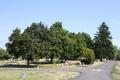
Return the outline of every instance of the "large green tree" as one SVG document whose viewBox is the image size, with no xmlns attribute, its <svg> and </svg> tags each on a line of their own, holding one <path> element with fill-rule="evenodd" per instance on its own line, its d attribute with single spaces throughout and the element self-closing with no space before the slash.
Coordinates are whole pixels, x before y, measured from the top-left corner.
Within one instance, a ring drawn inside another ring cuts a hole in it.
<svg viewBox="0 0 120 80">
<path fill-rule="evenodd" d="M 76 35 L 74 33 L 70 33 L 68 31 L 66 35 L 62 37 L 62 44 L 63 52 L 61 58 L 62 56 L 64 60 L 69 59 L 75 59 L 77 57 L 76 44 Z"/>
<path fill-rule="evenodd" d="M 61 57 L 59 56 L 63 53 L 62 42 L 61 40 L 63 36 L 63 31 L 64 31 L 62 27 L 62 23 L 60 22 L 55 22 L 50 28 L 50 33 L 51 31 L 50 36 L 50 41 L 51 45 L 50 49 L 49 58 L 51 59 L 51 63 L 52 63 L 54 58 L 59 57 Z"/>
<path fill-rule="evenodd" d="M 112 38 L 111 33 L 110 34 L 109 27 L 105 24 L 107 23 L 103 22 L 98 29 L 98 31 L 95 36 L 94 41 L 94 50 L 95 52 L 96 58 L 100 59 L 102 62 L 103 57 L 104 58 L 112 59 L 114 56 L 114 54 L 112 42 Z"/>
<path fill-rule="evenodd" d="M 13 30 L 13 32 L 9 38 L 9 42 L 7 43 L 6 44 L 7 50 L 11 56 L 15 59 L 19 57 L 21 55 L 20 50 L 20 43 L 21 37 L 21 33 L 20 29 L 16 28 L 17 29 Z"/>
<path fill-rule="evenodd" d="M 22 34 L 20 31 L 20 29 L 16 28 L 13 32 L 9 38 L 9 42 L 6 45 L 7 49 L 10 54 L 11 55 L 15 58 L 17 59 L 17 58 L 21 57 L 22 59 L 26 59 L 27 61 L 27 66 L 29 66 L 31 60 L 32 62 L 35 59 L 37 59 L 45 57 L 47 54 L 48 56 L 49 48 L 49 42 L 50 44 L 49 37 L 49 31 L 47 27 L 41 22 L 39 23 L 32 23 L 32 25 L 31 26 L 26 28 Z"/>
<path fill-rule="evenodd" d="M 48 56 L 49 50 L 49 32 L 46 26 L 41 22 L 39 23 L 32 23 L 32 24 L 31 26 L 26 28 L 24 32 L 22 34 L 22 48 L 21 48 L 23 52 L 22 52 L 25 59 L 27 59 L 28 64 L 27 64 L 29 67 L 29 62 L 36 59 L 37 60 L 46 56 L 47 54 Z"/>
<path fill-rule="evenodd" d="M 27 60 L 27 67 L 29 67 L 30 61 L 34 60 L 33 59 L 33 55 L 34 51 L 33 53 L 33 47 L 34 47 L 32 39 L 29 35 L 28 33 L 23 33 L 21 37 L 21 41 L 20 48 L 22 54 L 22 58 Z"/>
</svg>

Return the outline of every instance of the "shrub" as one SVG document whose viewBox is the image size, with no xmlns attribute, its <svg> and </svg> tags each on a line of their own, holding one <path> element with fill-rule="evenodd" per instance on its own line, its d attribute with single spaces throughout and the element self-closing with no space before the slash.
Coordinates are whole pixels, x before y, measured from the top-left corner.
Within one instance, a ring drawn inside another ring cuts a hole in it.
<svg viewBox="0 0 120 80">
<path fill-rule="evenodd" d="M 0 59 L 9 59 L 10 56 L 9 55 L 5 50 L 0 48 Z"/>
<path fill-rule="evenodd" d="M 86 64 L 89 64 L 94 63 L 95 59 L 95 56 L 94 51 L 88 48 L 82 48 L 81 53 L 81 57 L 84 58 L 82 61 L 83 62 Z"/>
</svg>

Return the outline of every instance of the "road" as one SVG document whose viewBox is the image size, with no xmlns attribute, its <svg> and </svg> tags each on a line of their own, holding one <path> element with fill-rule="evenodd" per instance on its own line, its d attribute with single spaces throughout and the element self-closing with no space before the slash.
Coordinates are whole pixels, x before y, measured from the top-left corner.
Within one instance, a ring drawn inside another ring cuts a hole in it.
<svg viewBox="0 0 120 80">
<path fill-rule="evenodd" d="M 85 70 L 83 70 L 81 74 L 73 79 L 78 80 L 112 80 L 111 72 L 112 70 L 113 65 L 114 67 L 115 61 L 108 61 L 108 62 L 98 66 L 94 68 L 89 69 L 91 68 L 89 68 Z"/>
</svg>

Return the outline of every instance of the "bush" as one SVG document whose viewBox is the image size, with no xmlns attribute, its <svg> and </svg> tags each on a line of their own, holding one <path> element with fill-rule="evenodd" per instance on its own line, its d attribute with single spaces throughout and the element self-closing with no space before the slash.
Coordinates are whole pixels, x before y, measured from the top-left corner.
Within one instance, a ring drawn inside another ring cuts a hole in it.
<svg viewBox="0 0 120 80">
<path fill-rule="evenodd" d="M 89 64 L 94 63 L 95 59 L 95 56 L 94 51 L 88 48 L 82 48 L 81 52 L 81 56 L 83 59 L 81 61 L 86 64 Z"/>
<path fill-rule="evenodd" d="M 7 52 L 3 49 L 0 48 L 0 59 L 9 59 L 10 56 L 9 56 L 8 52 Z"/>
</svg>

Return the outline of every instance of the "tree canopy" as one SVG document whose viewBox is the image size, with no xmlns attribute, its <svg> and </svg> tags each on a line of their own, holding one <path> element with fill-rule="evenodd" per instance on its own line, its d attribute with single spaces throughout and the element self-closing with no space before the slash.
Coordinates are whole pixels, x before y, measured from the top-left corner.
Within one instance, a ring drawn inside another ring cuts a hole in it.
<svg viewBox="0 0 120 80">
<path fill-rule="evenodd" d="M 56 58 L 60 60 L 62 62 L 69 59 L 76 60 L 81 57 L 85 57 L 88 64 L 89 63 L 93 63 L 95 59 L 95 57 L 100 59 L 101 57 L 108 58 L 113 58 L 113 51 L 112 38 L 109 29 L 109 28 L 104 22 L 98 29 L 98 31 L 95 36 L 94 40 L 92 40 L 91 36 L 88 34 L 84 32 L 81 33 L 81 32 L 76 33 L 70 32 L 63 28 L 63 26 L 61 22 L 57 22 L 53 23 L 49 28 L 43 23 L 42 22 L 38 23 L 33 23 L 22 32 L 21 31 L 19 28 L 16 28 L 13 32 L 9 38 L 9 42 L 7 43 L 6 44 L 7 50 L 11 56 L 13 56 L 14 59 L 16 59 L 20 57 L 23 59 L 26 59 L 28 63 L 27 62 L 28 67 L 31 61 L 38 60 L 42 58 L 45 58 L 49 60 L 49 62 L 53 63 L 54 59 Z M 95 51 L 95 55 L 94 53 Z"/>
<path fill-rule="evenodd" d="M 97 58 L 101 60 L 104 58 L 112 59 L 114 56 L 113 46 L 112 42 L 112 38 L 111 33 L 110 34 L 109 28 L 105 22 L 103 22 L 98 29 L 98 31 L 95 36 L 94 41 L 94 50 L 96 55 L 96 59 Z"/>
</svg>

